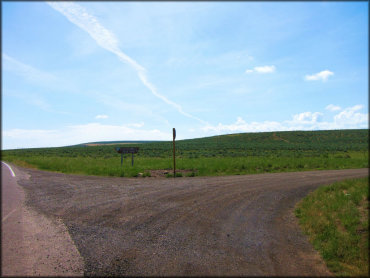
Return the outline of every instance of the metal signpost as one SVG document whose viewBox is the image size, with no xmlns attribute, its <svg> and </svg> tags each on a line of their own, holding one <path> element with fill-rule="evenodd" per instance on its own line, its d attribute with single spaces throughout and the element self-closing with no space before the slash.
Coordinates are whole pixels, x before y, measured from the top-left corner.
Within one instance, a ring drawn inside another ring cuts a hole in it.
<svg viewBox="0 0 370 278">
<path fill-rule="evenodd" d="M 132 167 L 134 163 L 134 153 L 138 153 L 139 147 L 121 147 L 119 148 L 115 148 L 115 150 L 119 153 L 121 153 L 121 167 L 123 163 L 123 154 L 130 153 L 132 154 Z"/>
<path fill-rule="evenodd" d="M 176 170 L 175 155 L 175 145 L 176 131 L 174 127 L 173 129 L 173 155 L 174 171 L 174 179 L 176 176 Z"/>
</svg>

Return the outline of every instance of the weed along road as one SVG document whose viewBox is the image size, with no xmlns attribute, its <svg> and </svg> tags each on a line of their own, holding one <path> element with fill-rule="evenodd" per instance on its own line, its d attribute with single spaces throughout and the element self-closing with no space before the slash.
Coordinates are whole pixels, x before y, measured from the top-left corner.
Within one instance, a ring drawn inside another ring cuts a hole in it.
<svg viewBox="0 0 370 278">
<path fill-rule="evenodd" d="M 281 275 L 330 275 L 324 264 L 300 230 L 293 213 L 294 205 L 307 194 L 319 186 L 348 178 L 366 177 L 369 169 L 359 169 L 263 174 L 239 176 L 179 178 L 175 179 L 157 178 L 124 178 L 69 175 L 16 167 L 16 171 L 23 174 L 23 178 L 19 178 L 18 183 L 25 191 L 25 204 L 51 222 L 57 219 L 67 228 L 70 236 L 83 259 L 85 275 L 245 275 Z"/>
</svg>

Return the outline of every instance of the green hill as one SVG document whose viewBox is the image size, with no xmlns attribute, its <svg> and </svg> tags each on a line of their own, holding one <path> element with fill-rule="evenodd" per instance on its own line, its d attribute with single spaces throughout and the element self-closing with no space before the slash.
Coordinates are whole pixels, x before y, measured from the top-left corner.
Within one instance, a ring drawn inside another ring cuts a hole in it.
<svg viewBox="0 0 370 278">
<path fill-rule="evenodd" d="M 247 133 L 242 133 L 176 141 L 176 153 L 178 169 L 185 169 L 193 171 L 197 175 L 214 175 L 239 174 L 304 170 L 353 168 L 368 167 L 369 129 L 359 129 L 357 130 L 302 131 Z M 172 169 L 172 141 L 149 142 L 145 141 L 110 141 L 108 142 L 95 142 L 66 147 L 50 148 L 40 148 L 2 151 L 2 159 L 22 165 L 33 166 L 42 169 L 73 173 L 120 176 L 134 176 L 141 172 L 159 169 Z M 121 145 L 139 147 L 139 153 L 135 155 L 135 167 L 127 167 L 128 161 L 121 169 L 120 156 L 114 148 Z"/>
</svg>

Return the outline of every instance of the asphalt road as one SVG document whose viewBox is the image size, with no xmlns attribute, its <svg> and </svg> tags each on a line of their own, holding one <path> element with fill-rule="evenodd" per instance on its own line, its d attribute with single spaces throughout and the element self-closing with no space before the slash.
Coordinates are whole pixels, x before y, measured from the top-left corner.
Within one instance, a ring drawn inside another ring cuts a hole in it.
<svg viewBox="0 0 370 278">
<path fill-rule="evenodd" d="M 22 171 L 15 167 L 11 167 L 3 162 L 1 164 L 2 216 L 1 237 L 1 276 L 15 276 L 19 277 L 28 276 L 74 276 L 83 275 L 83 261 L 71 239 L 64 224 L 56 219 L 51 220 L 33 210 L 33 209 L 24 205 L 25 197 L 24 192 L 17 182 L 20 180 L 27 180 L 29 177 L 26 172 Z"/>
<path fill-rule="evenodd" d="M 368 169 L 360 169 L 264 174 L 241 176 L 181 178 L 176 179 L 156 178 L 116 178 L 70 175 L 18 168 L 19 171 L 30 176 L 17 181 L 26 192 L 26 205 L 49 219 L 58 219 L 67 227 L 69 234 L 83 259 L 85 275 L 180 275 L 184 276 L 197 275 L 237 275 L 247 276 L 254 275 L 273 276 L 300 275 L 321 276 L 330 274 L 320 258 L 300 230 L 293 213 L 294 205 L 307 194 L 321 185 L 344 179 L 369 176 Z"/>
<path fill-rule="evenodd" d="M 2 240 L 1 244 L 2 248 L 2 275 L 7 275 L 12 274 L 10 266 L 13 262 L 17 261 L 18 257 L 24 257 L 23 250 L 19 248 L 19 242 L 23 237 L 23 230 L 21 225 L 19 224 L 22 219 L 22 208 L 21 206 L 24 199 L 23 191 L 17 186 L 16 179 L 12 174 L 12 173 L 5 164 L 1 163 L 2 187 L 2 216 L 1 214 L 2 222 Z M 14 275 L 20 274 L 19 272 L 15 271 Z"/>
</svg>

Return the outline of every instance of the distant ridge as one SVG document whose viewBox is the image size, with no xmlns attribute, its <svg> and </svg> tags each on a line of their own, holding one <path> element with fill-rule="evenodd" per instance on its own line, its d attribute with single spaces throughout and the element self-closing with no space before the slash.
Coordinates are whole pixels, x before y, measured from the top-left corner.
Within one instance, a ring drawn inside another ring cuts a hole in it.
<svg viewBox="0 0 370 278">
<path fill-rule="evenodd" d="M 338 130 L 315 130 L 309 131 L 305 130 L 287 131 L 250 132 L 242 133 L 235 133 L 219 135 L 215 135 L 207 137 L 189 139 L 177 140 L 179 145 L 202 144 L 209 147 L 215 142 L 222 145 L 223 148 L 241 144 L 248 148 L 252 145 L 274 145 L 279 144 L 279 149 L 281 143 L 290 145 L 311 143 L 320 145 L 325 144 L 333 145 L 337 144 L 342 145 L 367 144 L 368 147 L 369 133 L 369 129 L 340 129 Z M 146 144 L 150 145 L 153 144 L 170 143 L 170 140 L 164 141 L 166 140 L 143 140 L 133 141 L 126 140 L 122 141 L 98 141 L 85 143 L 69 146 L 68 147 L 109 146 L 110 145 Z"/>
<path fill-rule="evenodd" d="M 104 145 L 108 145 L 125 144 L 137 144 L 150 143 L 154 143 L 163 142 L 161 141 L 157 141 L 153 140 L 151 141 L 147 141 L 143 140 L 145 141 L 102 141 L 83 143 L 75 145 L 70 146 L 73 147 L 90 146 Z"/>
<path fill-rule="evenodd" d="M 192 153 L 193 157 L 198 152 L 207 157 L 219 155 L 227 155 L 231 153 L 248 155 L 259 154 L 263 152 L 295 152 L 310 151 L 311 153 L 322 153 L 340 151 L 369 151 L 369 129 L 348 129 L 346 130 L 295 131 L 281 131 L 246 133 L 238 133 L 190 139 L 177 140 L 176 147 L 180 153 Z M 30 151 L 59 154 L 60 149 L 64 149 L 66 154 L 71 153 L 80 148 L 82 152 L 103 152 L 108 149 L 111 150 L 116 147 L 128 147 L 133 146 L 140 147 L 141 154 L 146 153 L 152 156 L 162 156 L 171 150 L 172 141 L 140 140 L 113 140 L 109 141 L 95 141 L 73 145 L 59 147 L 35 148 L 29 148 Z M 13 151 L 17 152 L 18 148 L 13 150 L 2 150 L 2 154 Z M 24 152 L 28 149 L 20 149 Z"/>
</svg>

